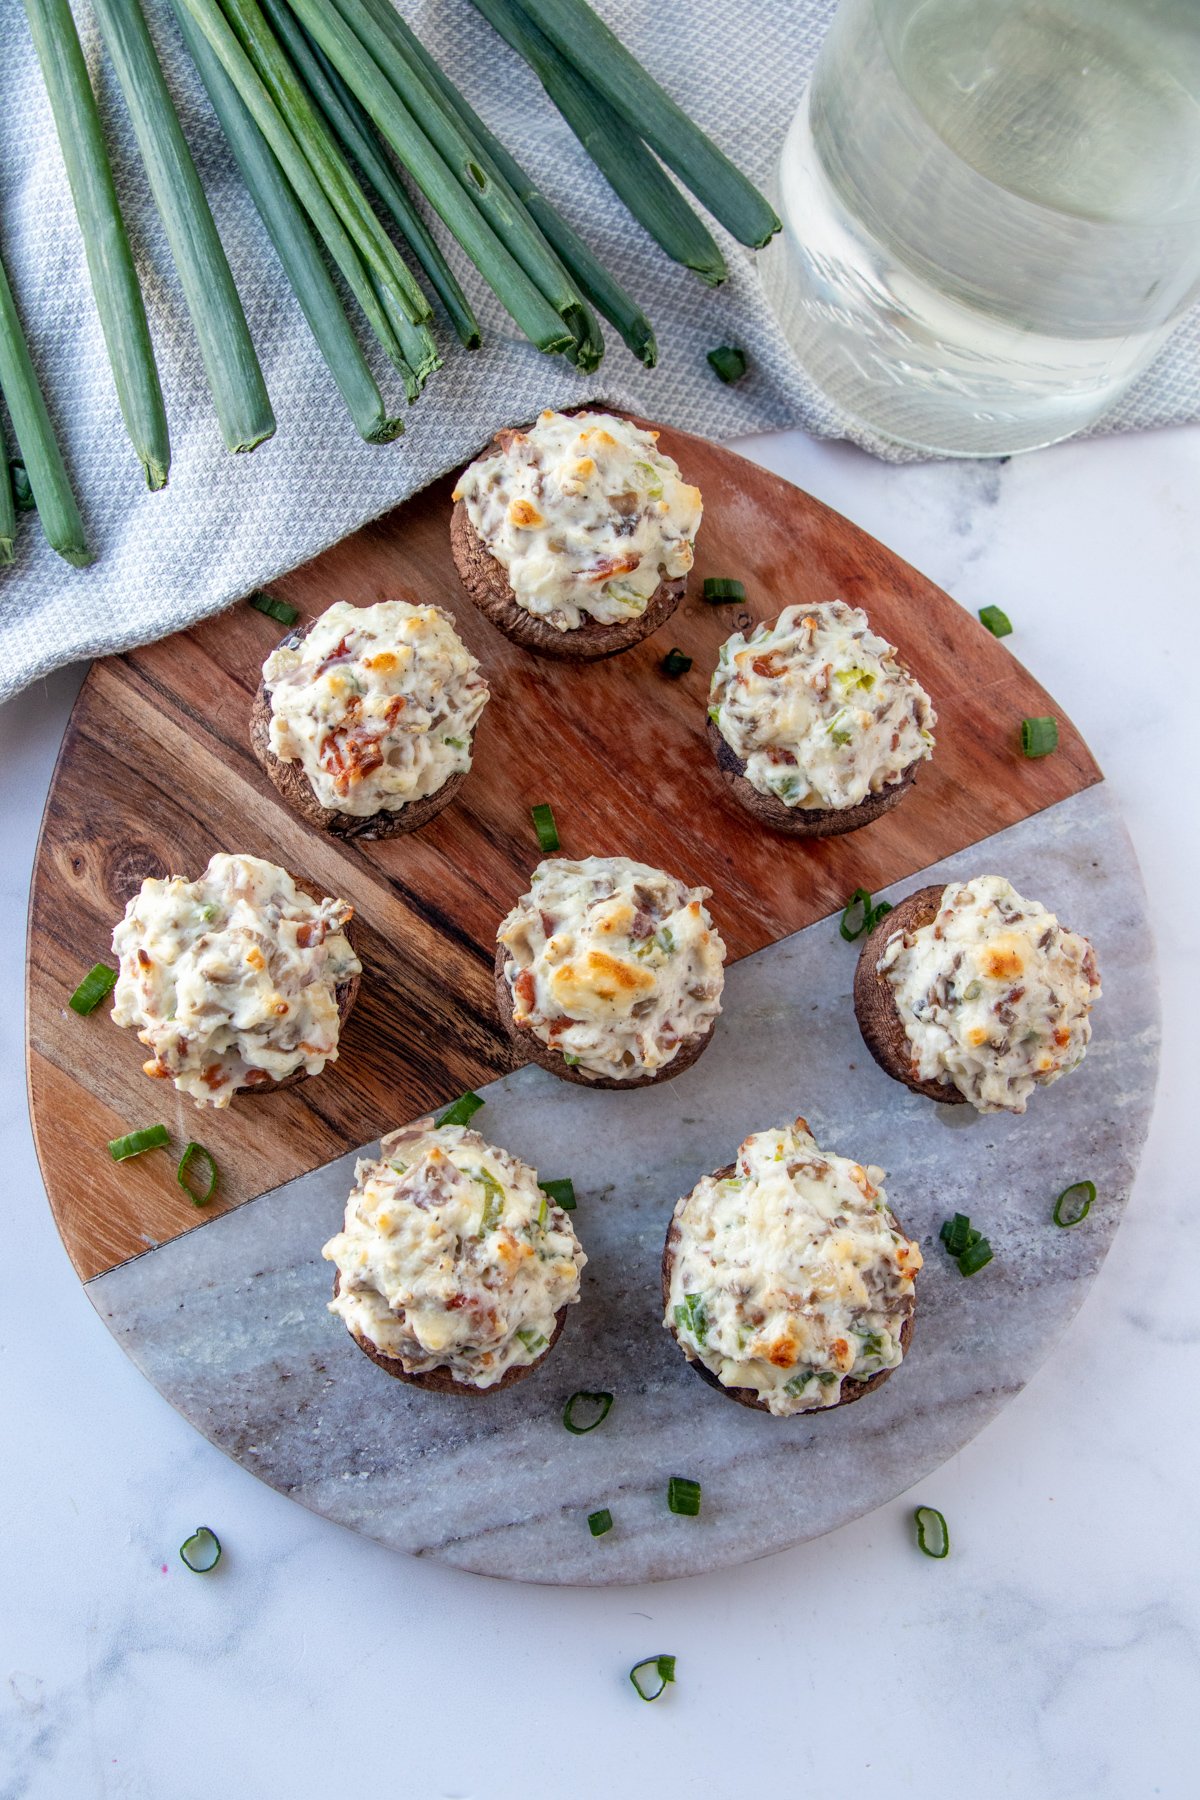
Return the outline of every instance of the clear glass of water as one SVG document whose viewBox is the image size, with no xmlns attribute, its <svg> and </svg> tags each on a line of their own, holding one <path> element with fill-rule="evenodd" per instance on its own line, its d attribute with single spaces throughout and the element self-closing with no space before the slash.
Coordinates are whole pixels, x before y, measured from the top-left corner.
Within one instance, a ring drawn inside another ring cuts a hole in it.
<svg viewBox="0 0 1200 1800">
<path fill-rule="evenodd" d="M 1200 0 L 842 0 L 781 156 L 778 202 L 786 233 L 763 259 L 764 282 L 797 353 L 820 387 L 863 425 L 897 442 L 944 454 L 1004 454 L 1060 440 L 1094 422 L 1150 360 L 1200 288 Z"/>
</svg>

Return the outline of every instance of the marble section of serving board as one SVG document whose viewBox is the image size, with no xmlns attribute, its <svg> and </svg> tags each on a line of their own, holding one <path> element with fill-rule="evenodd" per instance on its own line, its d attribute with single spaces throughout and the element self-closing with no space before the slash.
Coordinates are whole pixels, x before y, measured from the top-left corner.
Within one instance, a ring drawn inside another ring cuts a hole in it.
<svg viewBox="0 0 1200 1800">
<path fill-rule="evenodd" d="M 678 1576 L 750 1559 L 818 1535 L 894 1497 L 959 1449 L 1023 1385 L 1060 1338 L 1109 1247 L 1129 1191 L 1152 1105 L 1158 1062 L 1157 984 L 1139 874 L 1123 824 L 1101 784 L 912 877 L 889 897 L 934 880 L 1001 872 L 1095 941 L 1104 985 L 1089 1056 L 1077 1074 L 1034 1096 L 1025 1117 L 988 1117 L 914 1097 L 875 1067 L 857 1031 L 850 998 L 857 948 L 840 939 L 836 917 L 811 926 L 733 966 L 714 1043 L 694 1068 L 666 1087 L 630 1093 L 588 1092 L 531 1066 L 488 1086 L 477 1126 L 552 1177 L 571 1175 L 579 1197 L 575 1225 L 589 1257 L 581 1301 L 542 1371 L 510 1391 L 472 1401 L 422 1393 L 375 1369 L 326 1308 L 332 1275 L 320 1246 L 338 1227 L 356 1159 L 350 1154 L 93 1280 L 87 1290 L 110 1329 L 161 1392 L 231 1457 L 311 1508 L 397 1548 L 493 1575 L 552 1583 L 606 1584 Z M 802 1113 L 822 1146 L 886 1168 L 889 1201 L 925 1253 L 912 1351 L 881 1390 L 845 1410 L 778 1421 L 729 1403 L 696 1378 L 660 1324 L 659 1258 L 672 1205 L 702 1173 L 730 1161 L 744 1135 Z M 965 1280 L 936 1240 L 942 1219 L 965 1210 L 994 1244 L 994 1263 Z M 559 1419 L 564 1398 L 578 1389 L 610 1389 L 617 1398 L 605 1426 L 582 1438 L 567 1434 Z M 1082 1226 L 1062 1231 L 1050 1221 L 1055 1195 L 1079 1178 L 1094 1178 L 1099 1198 Z M 665 1495 L 672 1473 L 703 1482 L 700 1518 L 672 1516 Z M 615 1528 L 592 1540 L 585 1515 L 606 1505 Z"/>
</svg>

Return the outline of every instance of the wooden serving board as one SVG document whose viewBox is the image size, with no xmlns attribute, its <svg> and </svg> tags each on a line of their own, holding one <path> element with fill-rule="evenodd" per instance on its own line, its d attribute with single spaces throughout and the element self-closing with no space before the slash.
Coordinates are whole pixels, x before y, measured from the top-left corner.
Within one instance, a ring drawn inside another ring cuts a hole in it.
<svg viewBox="0 0 1200 1800">
<path fill-rule="evenodd" d="M 72 713 L 47 803 L 31 894 L 27 1017 L 30 1106 L 41 1165 L 57 1224 L 79 1276 L 88 1280 L 516 1065 L 495 1013 L 491 976 L 495 931 L 539 857 L 529 807 L 552 804 L 566 855 L 626 854 L 713 889 L 711 909 L 733 961 L 838 910 L 857 885 L 876 891 L 1093 785 L 1101 774 L 1078 733 L 1011 653 L 946 594 L 849 522 L 790 484 L 719 446 L 663 428 L 661 444 L 705 497 L 691 594 L 661 633 L 615 660 L 578 667 L 538 660 L 515 648 L 476 613 L 460 587 L 449 553 L 449 477 L 274 585 L 309 620 L 337 598 L 364 604 L 395 597 L 447 605 L 487 673 L 493 694 L 477 732 L 474 768 L 457 800 L 422 833 L 389 841 L 344 843 L 314 832 L 286 810 L 248 750 L 247 715 L 263 661 L 282 629 L 245 605 L 150 647 L 94 664 Z M 141 1074 L 142 1046 L 110 1021 L 107 1006 L 81 1020 L 65 1004 L 85 969 L 111 957 L 111 929 L 145 876 L 198 873 L 218 849 L 264 855 L 355 905 L 365 978 L 336 1066 L 292 1090 L 207 1111 Z M 939 717 L 937 751 L 900 807 L 861 832 L 818 842 L 793 841 L 760 829 L 727 799 L 705 740 L 705 695 L 720 642 L 742 624 L 775 616 L 785 605 L 840 598 L 863 607 L 932 694 Z M 214 1153 L 222 1173 L 218 1199 L 199 1212 L 173 1182 L 174 1159 L 194 1135 Z M 160 1119 L 173 1132 L 173 1149 L 114 1166 L 107 1140 Z M 1059 750 L 1035 762 L 1019 754 L 1020 719 L 1049 712 L 1059 716 Z M 706 575 L 737 576 L 746 586 L 746 607 L 707 606 L 700 597 Z M 694 659 L 690 673 L 672 681 L 659 666 L 673 644 Z"/>
</svg>

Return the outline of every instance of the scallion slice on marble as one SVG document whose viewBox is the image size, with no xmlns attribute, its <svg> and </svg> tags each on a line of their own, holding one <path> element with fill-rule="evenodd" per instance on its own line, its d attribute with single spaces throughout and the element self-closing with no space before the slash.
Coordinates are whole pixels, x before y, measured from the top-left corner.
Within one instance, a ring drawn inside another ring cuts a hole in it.
<svg viewBox="0 0 1200 1800">
<path fill-rule="evenodd" d="M 945 1516 L 938 1510 L 928 1506 L 919 1506 L 913 1511 L 918 1547 L 923 1554 L 935 1560 L 943 1560 L 949 1555 L 950 1537 Z"/>
<path fill-rule="evenodd" d="M 1053 1212 L 1053 1223 L 1062 1228 L 1070 1228 L 1082 1222 L 1096 1198 L 1097 1192 L 1094 1182 L 1088 1178 L 1072 1184 L 1062 1191 L 1056 1201 Z"/>
<path fill-rule="evenodd" d="M 467 1126 L 475 1112 L 484 1106 L 485 1102 L 474 1091 L 468 1091 L 446 1109 L 436 1121 L 436 1128 L 450 1125 Z"/>
<path fill-rule="evenodd" d="M 210 1528 L 201 1525 L 180 1546 L 179 1555 L 184 1564 L 191 1572 L 208 1573 L 215 1569 L 221 1558 L 222 1552 L 220 1541 Z"/>
<path fill-rule="evenodd" d="M 700 1482 L 684 1477 L 670 1476 L 668 1486 L 668 1507 L 672 1513 L 682 1516 L 694 1517 L 700 1515 L 702 1492 Z"/>
<path fill-rule="evenodd" d="M 604 1535 L 612 1529 L 613 1523 L 611 1512 L 608 1508 L 601 1508 L 589 1514 L 587 1520 L 590 1533 L 594 1538 Z"/>
<path fill-rule="evenodd" d="M 629 1678 L 640 1698 L 647 1702 L 657 1700 L 665 1690 L 667 1686 L 675 1681 L 676 1658 L 672 1655 L 661 1654 L 643 1660 L 629 1671 Z"/>
<path fill-rule="evenodd" d="M 565 1403 L 562 1418 L 564 1427 L 574 1435 L 583 1435 L 597 1428 L 606 1419 L 614 1401 L 612 1392 L 579 1390 L 572 1394 Z M 576 1405 L 581 1405 L 584 1410 L 584 1422 L 577 1421 L 575 1415 Z"/>
<path fill-rule="evenodd" d="M 576 1207 L 576 1199 L 572 1180 L 567 1178 L 539 1182 L 540 1189 L 556 1204 L 565 1211 L 573 1211 Z"/>
</svg>

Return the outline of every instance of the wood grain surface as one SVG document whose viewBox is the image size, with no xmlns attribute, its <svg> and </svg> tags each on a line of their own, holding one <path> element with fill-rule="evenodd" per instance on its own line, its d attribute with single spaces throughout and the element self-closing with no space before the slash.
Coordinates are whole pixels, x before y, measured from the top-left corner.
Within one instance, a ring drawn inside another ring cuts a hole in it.
<svg viewBox="0 0 1200 1800">
<path fill-rule="evenodd" d="M 578 666 L 541 661 L 516 648 L 478 615 L 459 585 L 449 552 L 449 477 L 272 586 L 309 620 L 338 598 L 365 604 L 396 597 L 447 605 L 490 679 L 492 697 L 477 732 L 474 769 L 456 800 L 420 834 L 348 844 L 314 832 L 286 809 L 248 750 L 248 712 L 263 662 L 283 628 L 245 604 L 153 646 L 94 664 L 68 725 L 45 812 L 30 901 L 27 1027 L 30 1106 L 41 1165 L 57 1224 L 76 1269 L 85 1280 L 514 1067 L 491 990 L 495 931 L 540 856 L 528 809 L 540 801 L 553 805 L 565 855 L 627 854 L 714 890 L 710 908 L 734 959 L 832 913 L 859 884 L 876 891 L 1100 780 L 1099 769 L 1071 724 L 1007 649 L 938 588 L 850 523 L 790 484 L 720 447 L 664 428 L 660 444 L 702 490 L 705 508 L 690 595 L 663 631 L 610 662 Z M 282 1094 L 237 1097 L 227 1111 L 206 1110 L 142 1074 L 143 1046 L 111 1023 L 107 1005 L 81 1020 L 65 1004 L 85 969 L 111 957 L 111 928 L 146 875 L 197 874 L 218 849 L 262 855 L 355 904 L 365 979 L 336 1066 Z M 704 734 L 707 685 L 721 641 L 741 624 L 773 617 L 784 605 L 838 598 L 863 606 L 931 693 L 939 715 L 937 752 L 902 805 L 869 827 L 843 838 L 795 841 L 762 829 L 727 797 Z M 218 1199 L 200 1211 L 175 1184 L 175 1160 L 192 1136 L 212 1150 L 222 1171 Z M 172 1148 L 115 1166 L 107 1140 L 159 1120 L 172 1130 Z M 1019 754 L 1021 717 L 1057 712 L 1061 746 L 1034 762 Z M 700 597 L 705 575 L 737 576 L 746 585 L 746 607 L 707 606 Z M 659 663 L 674 644 L 695 660 L 682 680 L 665 677 Z"/>
</svg>

